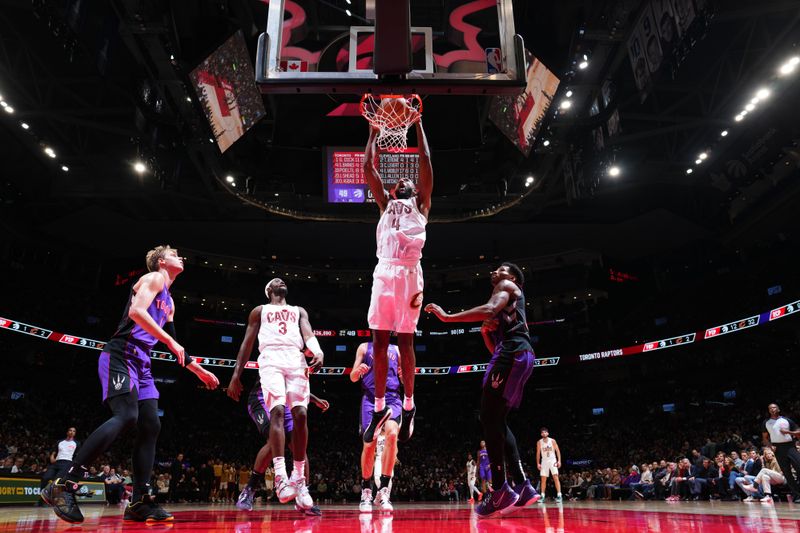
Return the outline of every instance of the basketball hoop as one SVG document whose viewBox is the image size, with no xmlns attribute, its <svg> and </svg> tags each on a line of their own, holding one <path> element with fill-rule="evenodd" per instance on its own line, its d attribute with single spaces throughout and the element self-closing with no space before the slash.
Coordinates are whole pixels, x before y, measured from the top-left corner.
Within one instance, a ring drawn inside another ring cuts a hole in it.
<svg viewBox="0 0 800 533">
<path fill-rule="evenodd" d="M 362 114 L 371 125 L 379 129 L 379 134 L 377 139 L 378 147 L 383 150 L 393 153 L 401 152 L 407 148 L 407 133 L 414 120 L 422 113 L 422 102 L 418 94 L 413 94 L 409 96 L 393 94 L 383 94 L 376 97 L 368 93 L 363 95 L 360 105 Z"/>
</svg>

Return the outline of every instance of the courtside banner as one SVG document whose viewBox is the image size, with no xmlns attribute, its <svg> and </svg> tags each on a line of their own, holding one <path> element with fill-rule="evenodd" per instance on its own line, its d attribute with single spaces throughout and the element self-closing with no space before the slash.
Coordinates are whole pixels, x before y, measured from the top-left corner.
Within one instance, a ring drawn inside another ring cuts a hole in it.
<svg viewBox="0 0 800 533">
<path fill-rule="evenodd" d="M 0 504 L 9 504 L 34 503 L 40 500 L 40 489 L 41 477 L 30 476 L 32 477 L 0 477 Z M 86 503 L 105 503 L 105 485 L 101 482 L 84 482 L 78 494 L 78 500 L 79 504 Z"/>
</svg>

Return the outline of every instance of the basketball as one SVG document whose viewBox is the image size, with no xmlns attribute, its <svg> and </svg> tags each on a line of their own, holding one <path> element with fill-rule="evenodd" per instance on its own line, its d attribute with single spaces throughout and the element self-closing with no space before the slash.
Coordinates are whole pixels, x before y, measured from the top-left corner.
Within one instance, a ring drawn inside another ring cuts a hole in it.
<svg viewBox="0 0 800 533">
<path fill-rule="evenodd" d="M 408 102 L 405 98 L 399 97 L 397 98 L 383 98 L 377 111 L 376 115 L 382 118 L 385 122 L 388 128 L 398 128 L 405 125 L 411 112 L 411 108 Z"/>
</svg>

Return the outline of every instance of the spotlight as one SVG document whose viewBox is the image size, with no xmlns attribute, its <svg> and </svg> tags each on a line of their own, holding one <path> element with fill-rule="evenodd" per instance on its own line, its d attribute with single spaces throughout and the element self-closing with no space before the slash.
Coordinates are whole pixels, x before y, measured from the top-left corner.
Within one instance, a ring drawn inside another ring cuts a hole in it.
<svg viewBox="0 0 800 533">
<path fill-rule="evenodd" d="M 728 134 L 728 130 L 724 130 L 719 134 L 723 137 L 726 137 Z"/>
<path fill-rule="evenodd" d="M 560 109 L 565 110 L 569 109 L 572 105 L 572 102 L 569 100 L 565 100 L 560 103 Z"/>
<path fill-rule="evenodd" d="M 0 107 L 1 105 L 4 109 L 5 108 L 9 105 L 3 100 L 0 100 Z"/>
<path fill-rule="evenodd" d="M 702 160 L 700 159 L 696 159 L 695 162 L 696 165 L 698 165 L 702 163 Z"/>
<path fill-rule="evenodd" d="M 351 4 L 351 0 L 346 0 L 346 2 L 348 5 Z"/>
<path fill-rule="evenodd" d="M 797 65 L 800 60 L 798 57 L 794 57 L 785 63 L 780 67 L 779 72 L 782 75 L 787 75 L 792 73 L 795 69 Z"/>
<path fill-rule="evenodd" d="M 549 140 L 547 139 L 543 141 L 543 145 L 544 147 L 548 147 L 551 144 Z"/>
<path fill-rule="evenodd" d="M 213 144 L 214 143 L 214 139 L 213 138 L 209 138 L 209 142 Z"/>
<path fill-rule="evenodd" d="M 229 183 L 233 183 L 234 181 L 234 177 L 231 175 L 227 175 L 226 177 L 226 181 Z"/>
<path fill-rule="evenodd" d="M 744 115 L 740 114 L 735 117 L 735 121 L 738 122 L 742 121 L 744 117 Z"/>
<path fill-rule="evenodd" d="M 27 123 L 23 122 L 19 125 L 25 130 L 27 130 L 29 129 L 29 125 Z"/>
<path fill-rule="evenodd" d="M 699 160 L 703 160 L 707 159 L 708 156 L 707 152 L 703 152 L 699 154 L 698 157 Z"/>
<path fill-rule="evenodd" d="M 578 68 L 582 70 L 586 69 L 589 65 L 589 64 L 587 60 L 583 60 L 578 64 Z"/>
<path fill-rule="evenodd" d="M 688 174 L 692 174 L 693 173 L 693 169 L 692 168 L 688 168 L 687 170 L 686 168 L 686 172 L 687 176 Z"/>
<path fill-rule="evenodd" d="M 230 183 L 232 187 L 236 187 L 236 183 L 232 181 L 231 183 Z"/>
<path fill-rule="evenodd" d="M 145 173 L 147 169 L 146 165 L 142 162 L 140 161 L 136 161 L 133 166 L 134 170 L 138 173 L 141 174 Z"/>
<path fill-rule="evenodd" d="M 62 165 L 61 168 L 62 171 L 67 172 L 69 171 L 69 167 L 65 166 L 67 165 Z"/>
<path fill-rule="evenodd" d="M 14 109 L 12 106 L 8 105 L 7 104 L 4 108 L 7 113 L 12 114 L 14 113 Z"/>
<path fill-rule="evenodd" d="M 766 88 L 762 88 L 757 91 L 756 96 L 760 100 L 767 99 L 770 95 L 770 91 Z"/>
<path fill-rule="evenodd" d="M 573 95 L 573 91 L 572 90 L 568 90 L 565 95 L 568 99 L 569 98 Z"/>
<path fill-rule="evenodd" d="M 346 9 L 345 11 L 347 15 L 347 16 L 352 17 L 352 14 L 349 9 Z"/>
<path fill-rule="evenodd" d="M 754 105 L 759 103 L 760 101 L 761 100 L 757 97 L 755 97 L 751 99 L 750 104 L 752 104 Z"/>
<path fill-rule="evenodd" d="M 608 175 L 612 177 L 616 177 L 620 175 L 621 173 L 621 169 L 617 166 L 616 165 L 611 167 L 608 170 Z"/>
<path fill-rule="evenodd" d="M 190 103 L 192 102 L 191 97 L 187 96 L 186 99 L 186 101 Z"/>
<path fill-rule="evenodd" d="M 44 150 L 44 151 L 48 156 L 52 158 L 56 158 L 56 154 L 53 149 L 49 147 L 45 147 Z"/>
<path fill-rule="evenodd" d="M 749 104 L 745 106 L 745 110 L 749 111 L 753 111 L 755 109 L 755 105 L 751 103 L 749 103 Z"/>
</svg>

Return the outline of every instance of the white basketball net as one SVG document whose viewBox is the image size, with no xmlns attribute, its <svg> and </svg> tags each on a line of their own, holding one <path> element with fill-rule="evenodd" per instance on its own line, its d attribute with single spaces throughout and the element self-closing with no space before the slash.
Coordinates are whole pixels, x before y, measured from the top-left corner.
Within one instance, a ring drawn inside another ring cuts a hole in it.
<svg viewBox="0 0 800 533">
<path fill-rule="evenodd" d="M 419 113 L 423 112 L 421 98 L 415 94 L 408 97 L 400 95 L 380 95 L 376 97 L 371 94 L 365 94 L 361 101 L 361 112 L 368 122 L 379 129 L 379 134 L 377 138 L 377 144 L 379 149 L 394 153 L 403 152 L 407 147 L 407 134 L 415 115 L 406 113 L 403 106 L 380 106 L 383 100 L 389 98 L 405 98 L 408 105 Z"/>
</svg>

